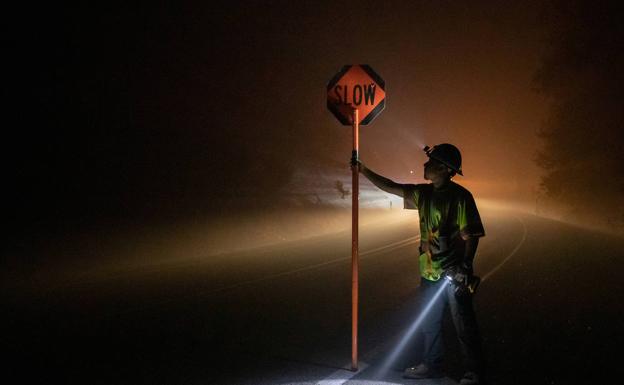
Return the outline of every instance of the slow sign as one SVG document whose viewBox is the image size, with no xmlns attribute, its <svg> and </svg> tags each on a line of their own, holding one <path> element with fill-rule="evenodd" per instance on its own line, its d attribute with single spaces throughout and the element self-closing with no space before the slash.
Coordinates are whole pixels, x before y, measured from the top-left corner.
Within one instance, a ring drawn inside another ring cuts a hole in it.
<svg viewBox="0 0 624 385">
<path fill-rule="evenodd" d="M 359 110 L 359 124 L 366 125 L 372 121 L 384 108 L 386 95 L 385 90 L 385 81 L 369 66 L 364 64 L 362 65 L 345 65 L 330 81 L 327 86 L 327 105 L 329 109 L 343 125 L 353 125 L 353 109 Z"/>
</svg>

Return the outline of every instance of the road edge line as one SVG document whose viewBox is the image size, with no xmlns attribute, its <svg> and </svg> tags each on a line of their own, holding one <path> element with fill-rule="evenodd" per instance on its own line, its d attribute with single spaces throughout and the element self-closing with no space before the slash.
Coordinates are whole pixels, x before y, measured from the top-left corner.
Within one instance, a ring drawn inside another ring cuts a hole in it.
<svg viewBox="0 0 624 385">
<path fill-rule="evenodd" d="M 506 258 L 493 269 L 488 272 L 482 279 L 482 282 L 486 281 L 489 277 L 493 275 L 510 259 L 514 256 L 526 240 L 528 231 L 525 223 L 519 216 L 515 218 L 522 224 L 523 228 L 523 236 L 521 240 Z"/>
</svg>

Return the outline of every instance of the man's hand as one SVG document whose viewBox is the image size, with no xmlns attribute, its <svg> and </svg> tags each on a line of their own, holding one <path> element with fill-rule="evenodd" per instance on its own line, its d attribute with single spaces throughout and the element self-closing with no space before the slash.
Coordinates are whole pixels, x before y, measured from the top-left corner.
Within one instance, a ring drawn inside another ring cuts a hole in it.
<svg viewBox="0 0 624 385">
<path fill-rule="evenodd" d="M 364 167 L 362 163 L 357 159 L 352 157 L 350 160 L 350 166 L 352 170 L 357 169 L 358 172 L 362 172 L 362 170 Z"/>
<path fill-rule="evenodd" d="M 468 285 L 468 280 L 470 275 L 469 271 L 461 267 L 458 267 L 455 271 L 454 275 L 453 276 L 453 280 L 464 285 Z"/>
<path fill-rule="evenodd" d="M 471 273 L 470 269 L 465 266 L 461 265 L 457 265 L 457 266 L 452 267 L 449 275 L 453 280 L 453 281 L 466 285 L 468 284 Z"/>
</svg>

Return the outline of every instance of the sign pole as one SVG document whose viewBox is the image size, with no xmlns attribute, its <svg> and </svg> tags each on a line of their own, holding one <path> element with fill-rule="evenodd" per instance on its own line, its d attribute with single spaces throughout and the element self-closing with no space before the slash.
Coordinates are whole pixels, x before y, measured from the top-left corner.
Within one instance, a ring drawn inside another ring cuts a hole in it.
<svg viewBox="0 0 624 385">
<path fill-rule="evenodd" d="M 354 372 L 358 370 L 358 287 L 359 284 L 358 275 L 359 266 L 358 268 L 359 257 L 358 246 L 359 187 L 359 167 L 353 167 L 352 172 L 352 361 L 351 368 Z M 353 146 L 352 157 L 354 161 L 358 161 L 359 141 L 359 111 L 355 107 L 352 111 L 353 125 Z"/>
<path fill-rule="evenodd" d="M 386 100 L 385 82 L 369 65 L 361 64 L 357 65 L 344 65 L 332 78 L 327 85 L 327 107 L 343 126 L 351 125 L 353 129 L 353 141 L 352 164 L 356 165 L 358 161 L 359 141 L 359 125 L 368 125 L 385 108 Z M 358 339 L 359 281 L 358 277 L 359 271 L 358 229 L 359 217 L 359 167 L 352 167 L 352 355 L 351 370 L 358 371 Z"/>
</svg>

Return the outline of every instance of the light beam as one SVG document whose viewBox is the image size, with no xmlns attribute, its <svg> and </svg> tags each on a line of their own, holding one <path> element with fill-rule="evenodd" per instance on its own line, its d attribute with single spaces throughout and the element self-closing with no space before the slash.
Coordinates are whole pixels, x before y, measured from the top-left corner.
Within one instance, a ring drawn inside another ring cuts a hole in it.
<svg viewBox="0 0 624 385">
<path fill-rule="evenodd" d="M 419 327 L 428 313 L 447 287 L 448 283 L 444 282 L 436 292 L 427 304 L 421 311 L 415 321 L 411 324 L 409 328 L 404 334 L 397 345 L 377 371 L 377 375 L 376 378 L 379 378 L 389 371 L 391 366 L 400 354 L 400 353 L 404 351 L 405 347 Z"/>
</svg>

